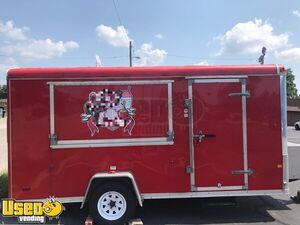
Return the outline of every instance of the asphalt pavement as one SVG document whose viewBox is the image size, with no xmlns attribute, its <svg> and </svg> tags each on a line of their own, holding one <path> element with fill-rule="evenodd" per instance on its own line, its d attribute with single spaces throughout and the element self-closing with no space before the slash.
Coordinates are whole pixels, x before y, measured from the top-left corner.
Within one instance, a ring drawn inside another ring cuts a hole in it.
<svg viewBox="0 0 300 225">
<path fill-rule="evenodd" d="M 278 194 L 280 195 L 227 198 L 188 199 L 158 200 L 145 200 L 143 208 L 137 209 L 136 217 L 141 219 L 145 225 L 184 225 L 188 224 L 193 225 L 199 224 L 204 225 L 218 224 L 219 225 L 227 224 L 244 225 L 262 224 L 267 225 L 300 225 L 300 205 L 293 202 L 288 195 Z M 80 204 L 65 204 L 66 209 L 58 220 L 47 221 L 48 224 L 83 225 L 88 213 L 84 210 L 80 210 Z M 291 194 L 294 195 L 300 187 L 300 181 L 290 182 Z M 0 217 L 0 224 L 11 224 L 16 223 L 16 218 L 6 218 Z"/>
<path fill-rule="evenodd" d="M 287 134 L 288 142 L 298 144 L 300 144 L 300 130 L 294 130 L 296 129 L 292 126 L 288 126 L 290 127 L 287 127 Z"/>
</svg>

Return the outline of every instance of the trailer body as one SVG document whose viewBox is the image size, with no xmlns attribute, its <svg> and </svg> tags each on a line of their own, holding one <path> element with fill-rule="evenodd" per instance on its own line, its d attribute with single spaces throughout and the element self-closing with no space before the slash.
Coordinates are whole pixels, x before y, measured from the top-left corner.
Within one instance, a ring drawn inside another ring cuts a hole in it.
<svg viewBox="0 0 300 225">
<path fill-rule="evenodd" d="M 43 199 L 53 195 L 63 202 L 85 202 L 89 196 L 93 182 L 99 179 L 109 179 L 128 178 L 141 206 L 144 199 L 198 197 L 262 195 L 276 193 L 288 192 L 288 162 L 286 146 L 286 108 L 285 71 L 284 66 L 272 65 L 244 65 L 240 66 L 192 66 L 116 68 L 44 68 L 13 69 L 8 72 L 8 125 L 9 197 L 20 200 L 27 199 Z"/>
</svg>

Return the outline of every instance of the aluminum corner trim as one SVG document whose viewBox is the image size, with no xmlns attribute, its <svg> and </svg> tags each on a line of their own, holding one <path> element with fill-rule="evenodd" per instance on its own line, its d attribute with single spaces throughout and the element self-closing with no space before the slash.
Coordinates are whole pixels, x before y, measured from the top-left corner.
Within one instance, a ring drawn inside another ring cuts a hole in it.
<svg viewBox="0 0 300 225">
<path fill-rule="evenodd" d="M 50 147 L 52 149 L 68 149 L 85 148 L 85 149 L 89 148 L 112 147 L 122 147 L 135 146 L 164 145 L 173 145 L 175 141 L 171 140 L 167 140 L 170 138 L 168 137 L 160 137 L 156 138 L 138 138 L 116 139 L 106 139 L 84 140 L 58 140 L 55 144 L 51 144 Z"/>
<path fill-rule="evenodd" d="M 267 195 L 282 194 L 282 190 L 273 189 L 274 190 L 246 190 L 216 191 L 206 191 L 190 192 L 170 193 L 148 193 L 142 194 L 143 199 L 168 199 L 187 198 L 200 198 L 215 197 L 219 197 L 240 196 L 260 196 Z"/>
<path fill-rule="evenodd" d="M 280 72 L 280 68 L 278 64 L 274 65 L 276 66 L 276 73 L 277 75 L 281 75 Z"/>
<path fill-rule="evenodd" d="M 54 135 L 55 133 L 55 123 L 54 118 L 55 120 L 54 115 L 54 87 L 55 86 L 51 85 L 49 87 L 49 96 L 50 112 L 50 135 Z"/>
<path fill-rule="evenodd" d="M 11 84 L 11 80 L 8 80 L 8 112 L 9 128 L 9 134 L 6 135 L 9 135 L 9 141 L 8 145 L 9 151 L 7 161 L 8 159 L 9 178 L 9 182 L 8 180 L 9 186 L 8 184 L 9 192 L 9 197 L 12 198 L 13 194 L 13 183 L 12 158 L 12 137 L 12 101 L 11 94 L 12 96 L 11 89 L 12 91 Z"/>
<path fill-rule="evenodd" d="M 289 193 L 289 170 L 288 159 L 287 140 L 287 107 L 286 82 L 286 78 L 285 74 L 281 74 L 280 77 L 280 90 L 281 110 L 281 124 L 282 144 L 282 151 L 283 171 L 283 190 L 285 193 Z"/>
<path fill-rule="evenodd" d="M 137 138 L 123 139 L 108 139 L 86 140 L 61 140 L 56 138 L 55 127 L 55 86 L 71 86 L 82 85 L 80 86 L 89 85 L 162 85 L 160 84 L 166 85 L 168 90 L 167 94 L 168 116 L 168 130 L 166 130 L 166 135 L 170 134 L 174 135 L 173 124 L 173 115 L 172 84 L 174 80 L 116 80 L 112 81 L 64 81 L 46 82 L 49 86 L 49 94 L 50 116 L 50 132 L 49 136 L 50 140 L 50 149 L 64 149 L 85 148 L 116 147 L 137 146 L 174 145 L 174 138 L 170 139 L 170 136 L 154 137 Z"/>
<path fill-rule="evenodd" d="M 233 79 L 248 78 L 248 76 L 246 75 L 200 75 L 202 76 L 198 75 L 200 76 L 186 76 L 185 79 L 193 79 L 191 80 L 200 79 Z"/>
<path fill-rule="evenodd" d="M 63 86 L 85 85 L 138 85 L 157 84 L 166 84 L 174 82 L 174 80 L 122 80 L 118 81 L 61 81 L 51 82 L 47 82 L 48 85 Z"/>
</svg>

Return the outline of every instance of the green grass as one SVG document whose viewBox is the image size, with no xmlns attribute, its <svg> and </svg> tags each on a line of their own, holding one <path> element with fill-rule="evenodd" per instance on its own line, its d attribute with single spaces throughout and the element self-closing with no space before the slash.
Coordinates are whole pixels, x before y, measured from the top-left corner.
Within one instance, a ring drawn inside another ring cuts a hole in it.
<svg viewBox="0 0 300 225">
<path fill-rule="evenodd" d="M 3 198 L 7 198 L 8 196 L 8 176 L 7 172 L 1 172 L 0 175 L 0 199 Z"/>
</svg>

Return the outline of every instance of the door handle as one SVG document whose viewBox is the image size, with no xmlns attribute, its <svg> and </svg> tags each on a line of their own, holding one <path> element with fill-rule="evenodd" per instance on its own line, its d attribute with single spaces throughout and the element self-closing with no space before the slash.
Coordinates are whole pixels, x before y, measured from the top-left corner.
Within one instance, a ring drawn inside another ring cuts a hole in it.
<svg viewBox="0 0 300 225">
<path fill-rule="evenodd" d="M 198 141 L 199 143 L 203 141 L 201 140 L 204 138 L 214 138 L 217 136 L 214 134 L 205 134 L 201 132 L 203 131 L 199 131 L 199 133 L 198 134 L 194 134 L 193 136 L 194 138 L 198 138 Z"/>
<path fill-rule="evenodd" d="M 235 175 L 244 174 L 252 175 L 253 174 L 253 170 L 252 169 L 249 169 L 245 170 L 233 170 L 232 169 L 231 174 Z"/>
<path fill-rule="evenodd" d="M 250 97 L 250 94 L 247 90 L 246 92 L 236 93 L 229 93 L 228 95 L 229 97 L 242 96 Z"/>
</svg>

